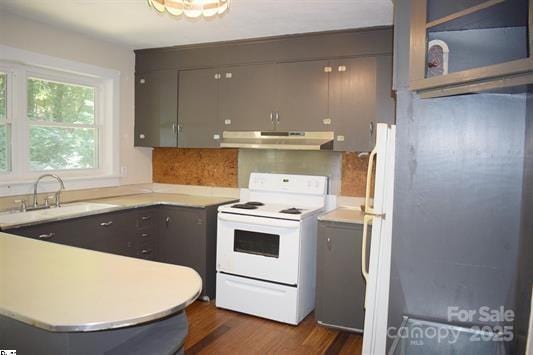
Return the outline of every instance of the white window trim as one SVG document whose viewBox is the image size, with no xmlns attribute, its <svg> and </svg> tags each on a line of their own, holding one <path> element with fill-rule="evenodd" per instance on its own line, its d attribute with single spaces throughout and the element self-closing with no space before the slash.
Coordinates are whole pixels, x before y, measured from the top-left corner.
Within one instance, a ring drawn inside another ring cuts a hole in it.
<svg viewBox="0 0 533 355">
<path fill-rule="evenodd" d="M 11 172 L 5 173 L 0 173 L 0 196 L 6 196 L 32 193 L 33 189 L 33 184 L 37 177 L 48 172 L 56 173 L 65 181 L 66 190 L 115 186 L 120 185 L 119 162 L 119 90 L 120 72 L 115 70 L 100 67 L 44 55 L 11 47 L 0 45 L 0 71 L 8 72 L 8 91 L 8 116 L 11 126 L 11 139 L 12 145 L 15 140 L 27 148 L 16 152 L 11 148 Z M 98 86 L 96 112 L 97 125 L 101 127 L 98 157 L 99 167 L 95 169 L 83 169 L 36 172 L 30 171 L 29 162 L 29 141 L 28 130 L 29 126 L 26 115 L 26 77 L 35 76 L 39 78 L 85 85 Z M 57 182 L 45 183 L 38 191 L 54 191 L 57 187 Z"/>
</svg>

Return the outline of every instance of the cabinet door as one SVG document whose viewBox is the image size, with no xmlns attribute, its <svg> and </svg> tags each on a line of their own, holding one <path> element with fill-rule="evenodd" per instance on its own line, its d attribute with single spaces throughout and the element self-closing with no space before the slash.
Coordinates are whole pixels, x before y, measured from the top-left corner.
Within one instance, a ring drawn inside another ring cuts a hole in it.
<svg viewBox="0 0 533 355">
<path fill-rule="evenodd" d="M 79 247 L 83 247 L 85 236 L 80 227 L 83 222 L 81 219 L 75 219 L 69 220 L 58 222 L 45 223 L 33 226 L 10 229 L 6 230 L 5 232 L 16 235 L 27 237 L 34 239 L 62 244 Z"/>
<path fill-rule="evenodd" d="M 310 61 L 306 62 L 282 63 L 278 65 L 278 79 L 276 88 L 277 96 L 276 115 L 277 130 L 282 131 L 326 131 L 331 130 L 329 126 L 325 125 L 323 120 L 328 118 L 328 92 L 329 72 L 324 68 L 328 67 L 328 61 Z"/>
<path fill-rule="evenodd" d="M 334 149 L 340 151 L 369 151 L 373 145 L 374 124 L 376 108 L 376 60 L 373 56 L 364 58 L 354 58 L 342 60 L 336 60 L 332 62 L 332 70 L 330 78 L 330 86 L 329 95 L 331 126 L 335 132 L 335 138 Z"/>
<path fill-rule="evenodd" d="M 179 76 L 178 127 L 178 147 L 189 148 L 202 148 L 219 147 L 219 142 L 216 135 L 220 135 L 218 120 L 218 98 L 219 72 L 215 69 L 200 69 L 198 70 L 190 70 L 180 71 Z"/>
<path fill-rule="evenodd" d="M 327 324 L 362 330 L 364 325 L 364 309 L 365 289 L 366 285 L 362 275 L 361 264 L 361 253 L 362 225 L 348 226 L 343 225 L 335 226 L 320 222 L 318 231 L 317 260 L 317 303 L 316 312 L 317 320 Z"/>
<path fill-rule="evenodd" d="M 117 213 L 109 213 L 92 216 L 85 219 L 86 226 L 85 230 L 89 231 L 86 236 L 83 247 L 88 249 L 111 253 L 121 255 L 130 255 L 134 246 L 132 242 L 135 236 L 135 225 L 131 223 L 132 217 L 132 212 L 121 212 Z"/>
<path fill-rule="evenodd" d="M 204 211 L 200 209 L 189 208 L 163 207 L 161 215 L 162 221 L 158 243 L 158 261 L 191 267 L 197 271 L 202 277 L 205 285 L 205 222 Z"/>
<path fill-rule="evenodd" d="M 177 147 L 177 93 L 178 83 L 176 70 L 163 70 L 140 74 L 136 74 L 135 93 L 135 146 L 152 147 Z"/>
<path fill-rule="evenodd" d="M 265 64 L 261 65 L 247 65 L 224 68 L 221 71 L 220 90 L 220 119 L 223 126 L 223 130 L 230 131 L 266 131 L 274 129 L 272 116 L 275 104 L 276 86 L 276 65 L 272 64 Z"/>
</svg>

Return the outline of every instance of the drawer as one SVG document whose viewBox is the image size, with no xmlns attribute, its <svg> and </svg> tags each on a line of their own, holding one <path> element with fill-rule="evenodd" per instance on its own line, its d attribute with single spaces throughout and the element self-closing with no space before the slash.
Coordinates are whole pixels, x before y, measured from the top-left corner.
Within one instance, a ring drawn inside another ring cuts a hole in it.
<svg viewBox="0 0 533 355">
<path fill-rule="evenodd" d="M 155 259 L 156 250 L 156 246 L 154 241 L 152 238 L 148 237 L 142 237 L 137 240 L 137 257 L 150 260 Z"/>
<path fill-rule="evenodd" d="M 137 251 L 137 257 L 139 258 L 151 260 L 155 259 L 155 249 L 153 244 L 148 244 L 144 245 L 139 245 L 139 247 Z"/>
<path fill-rule="evenodd" d="M 152 227 L 155 223 L 156 214 L 154 210 L 144 210 L 139 213 L 137 217 L 137 227 L 140 229 L 147 229 Z"/>
</svg>

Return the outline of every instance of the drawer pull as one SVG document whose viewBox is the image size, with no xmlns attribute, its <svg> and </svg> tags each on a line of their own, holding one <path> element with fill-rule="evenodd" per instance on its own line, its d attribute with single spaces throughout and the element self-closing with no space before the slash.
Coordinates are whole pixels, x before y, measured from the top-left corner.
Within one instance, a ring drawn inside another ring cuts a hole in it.
<svg viewBox="0 0 533 355">
<path fill-rule="evenodd" d="M 105 227 L 111 226 L 113 223 L 112 221 L 107 221 L 109 222 L 104 222 L 100 223 L 100 226 Z"/>
<path fill-rule="evenodd" d="M 142 251 L 141 249 L 141 254 L 146 255 L 151 254 L 152 252 L 152 250 L 150 249 L 143 249 Z"/>
<path fill-rule="evenodd" d="M 143 233 L 142 232 L 141 237 L 145 238 L 150 236 L 151 235 L 147 233 Z"/>
<path fill-rule="evenodd" d="M 49 239 L 54 237 L 55 235 L 56 234 L 52 232 L 47 234 L 42 234 L 37 237 L 40 239 Z"/>
<path fill-rule="evenodd" d="M 141 219 L 143 221 L 151 220 L 151 216 L 142 216 Z"/>
</svg>

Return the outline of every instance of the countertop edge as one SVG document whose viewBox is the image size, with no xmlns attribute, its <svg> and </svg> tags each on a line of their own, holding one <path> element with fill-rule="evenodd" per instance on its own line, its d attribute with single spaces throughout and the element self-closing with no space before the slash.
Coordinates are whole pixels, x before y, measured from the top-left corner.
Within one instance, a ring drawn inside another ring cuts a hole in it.
<svg viewBox="0 0 533 355">
<path fill-rule="evenodd" d="M 199 205 L 165 201 L 158 201 L 134 204 L 121 206 L 122 205 L 116 205 L 116 206 L 88 212 L 74 213 L 74 214 L 43 219 L 37 221 L 33 221 L 25 223 L 9 224 L 0 224 L 0 231 L 5 231 L 7 232 L 11 229 L 28 227 L 45 223 L 49 223 L 56 222 L 78 218 L 87 217 L 102 214 L 149 207 L 164 206 L 183 207 L 204 209 L 209 207 L 232 203 L 238 201 L 238 199 L 228 199 L 228 201 L 218 203 Z M 98 199 L 94 200 L 87 200 L 91 202 L 97 203 Z M 84 201 L 79 201 L 78 203 Z"/>
<path fill-rule="evenodd" d="M 10 312 L 0 307 L 0 315 L 7 317 L 44 330 L 57 333 L 64 332 L 90 332 L 116 329 L 133 326 L 164 318 L 170 315 L 175 314 L 183 310 L 195 301 L 201 293 L 202 289 L 200 288 L 195 295 L 185 302 L 172 308 L 151 314 L 114 322 L 96 323 L 85 325 L 51 325 L 45 322 L 27 317 L 16 313 Z"/>
</svg>

